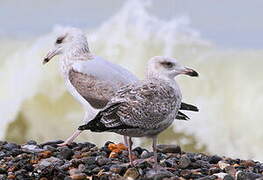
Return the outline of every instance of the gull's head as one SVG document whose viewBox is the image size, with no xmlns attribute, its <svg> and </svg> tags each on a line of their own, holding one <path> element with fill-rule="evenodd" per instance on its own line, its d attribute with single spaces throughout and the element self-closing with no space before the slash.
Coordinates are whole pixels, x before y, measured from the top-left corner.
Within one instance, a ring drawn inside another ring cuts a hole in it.
<svg viewBox="0 0 263 180">
<path fill-rule="evenodd" d="M 54 43 L 54 47 L 50 50 L 44 58 L 43 63 L 44 64 L 50 61 L 53 57 L 57 55 L 61 55 L 76 56 L 81 55 L 81 53 L 85 53 L 89 52 L 88 44 L 87 39 L 85 35 L 80 29 L 74 28 L 67 28 L 59 35 L 57 37 Z"/>
<path fill-rule="evenodd" d="M 156 56 L 152 58 L 151 58 L 148 64 L 148 73 L 150 76 L 154 76 L 156 75 L 172 79 L 176 76 L 180 74 L 182 74 L 190 76 L 198 76 L 198 73 L 194 70 L 187 67 L 182 66 L 175 58 L 171 58 L 162 56 Z"/>
</svg>

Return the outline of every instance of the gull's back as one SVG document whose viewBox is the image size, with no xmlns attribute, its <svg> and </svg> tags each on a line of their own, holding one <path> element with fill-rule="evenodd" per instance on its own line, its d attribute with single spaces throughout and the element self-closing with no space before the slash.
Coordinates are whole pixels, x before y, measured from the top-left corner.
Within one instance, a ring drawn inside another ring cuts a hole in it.
<svg viewBox="0 0 263 180">
<path fill-rule="evenodd" d="M 112 63 L 101 58 L 95 56 L 93 59 L 85 61 L 75 61 L 72 66 L 72 67 L 69 71 L 69 80 L 81 97 L 82 96 L 93 108 L 98 109 L 104 108 L 107 103 L 118 89 L 123 86 L 137 81 L 138 79 L 130 72 L 124 68 L 118 65 Z"/>
</svg>

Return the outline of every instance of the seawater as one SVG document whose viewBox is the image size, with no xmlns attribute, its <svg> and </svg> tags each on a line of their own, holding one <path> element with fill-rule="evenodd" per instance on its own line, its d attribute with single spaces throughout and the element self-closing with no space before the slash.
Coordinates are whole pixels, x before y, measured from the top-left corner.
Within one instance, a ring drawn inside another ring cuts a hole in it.
<svg viewBox="0 0 263 180">
<path fill-rule="evenodd" d="M 156 55 L 163 55 L 175 57 L 183 64 L 197 70 L 200 74 L 200 78 L 194 78 L 183 76 L 177 78 L 182 90 L 184 101 L 199 106 L 200 112 L 196 113 L 188 113 L 191 118 L 190 122 L 175 121 L 174 125 L 161 135 L 159 141 L 161 143 L 179 143 L 185 150 L 194 151 L 202 151 L 213 154 L 217 153 L 222 155 L 263 160 L 262 150 L 263 146 L 262 115 L 263 99 L 261 95 L 263 90 L 262 69 L 263 50 L 243 49 L 220 49 L 212 42 L 202 38 L 196 29 L 191 28 L 188 19 L 184 17 L 167 20 L 163 20 L 149 14 L 146 9 L 146 5 L 137 1 L 128 1 L 115 15 L 94 29 L 83 29 L 87 34 L 91 52 L 126 67 L 140 78 L 144 76 L 147 60 Z M 12 39 L 4 39 L 0 41 L 1 50 L 0 55 L 0 138 L 21 143 L 29 139 L 40 141 L 59 139 L 64 139 L 68 136 L 81 124 L 84 113 L 81 107 L 66 90 L 59 72 L 58 64 L 59 58 L 55 58 L 43 67 L 42 59 L 53 44 L 57 35 L 65 26 L 54 26 L 50 33 L 37 38 L 20 41 Z M 78 140 L 95 142 L 100 145 L 107 140 L 119 141 L 122 137 L 111 133 L 100 134 L 85 132 Z M 149 142 L 144 140 L 137 140 L 137 144 L 145 144 Z"/>
</svg>

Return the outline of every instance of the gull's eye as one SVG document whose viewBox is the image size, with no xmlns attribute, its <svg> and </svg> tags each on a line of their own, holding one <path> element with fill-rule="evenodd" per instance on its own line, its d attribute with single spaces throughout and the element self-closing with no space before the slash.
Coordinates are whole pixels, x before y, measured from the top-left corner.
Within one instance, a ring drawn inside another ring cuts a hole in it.
<svg viewBox="0 0 263 180">
<path fill-rule="evenodd" d="M 165 62 L 161 62 L 161 65 L 165 67 L 166 68 L 172 68 L 174 65 L 174 63 L 166 61 Z"/>
<path fill-rule="evenodd" d="M 66 37 L 58 37 L 56 41 L 56 44 L 60 44 L 64 41 L 62 40 Z"/>
</svg>

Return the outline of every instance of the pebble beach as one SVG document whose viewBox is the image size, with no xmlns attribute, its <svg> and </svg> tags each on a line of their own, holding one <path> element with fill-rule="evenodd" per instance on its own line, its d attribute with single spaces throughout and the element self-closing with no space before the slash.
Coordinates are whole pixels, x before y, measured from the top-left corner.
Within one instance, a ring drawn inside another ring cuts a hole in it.
<svg viewBox="0 0 263 180">
<path fill-rule="evenodd" d="M 64 141 L 52 141 L 40 144 L 34 141 L 29 141 L 25 144 L 21 145 L 4 141 L 0 141 L 0 180 L 8 179 L 27 180 L 35 179 L 46 180 L 61 180 L 108 179 L 141 179 L 150 179 L 183 180 L 188 179 L 211 180 L 263 180 L 263 163 L 251 160 L 244 160 L 227 157 L 223 157 L 216 155 L 209 155 L 198 153 L 185 152 L 177 145 L 158 145 L 158 159 L 160 167 L 158 171 L 152 170 L 153 163 L 152 152 L 140 147 L 133 148 L 133 158 L 135 162 L 135 167 L 132 167 L 129 163 L 127 148 L 122 144 L 116 144 L 112 142 L 106 142 L 102 148 L 88 142 L 82 143 L 73 143 L 70 145 L 58 148 L 57 144 Z"/>
</svg>

